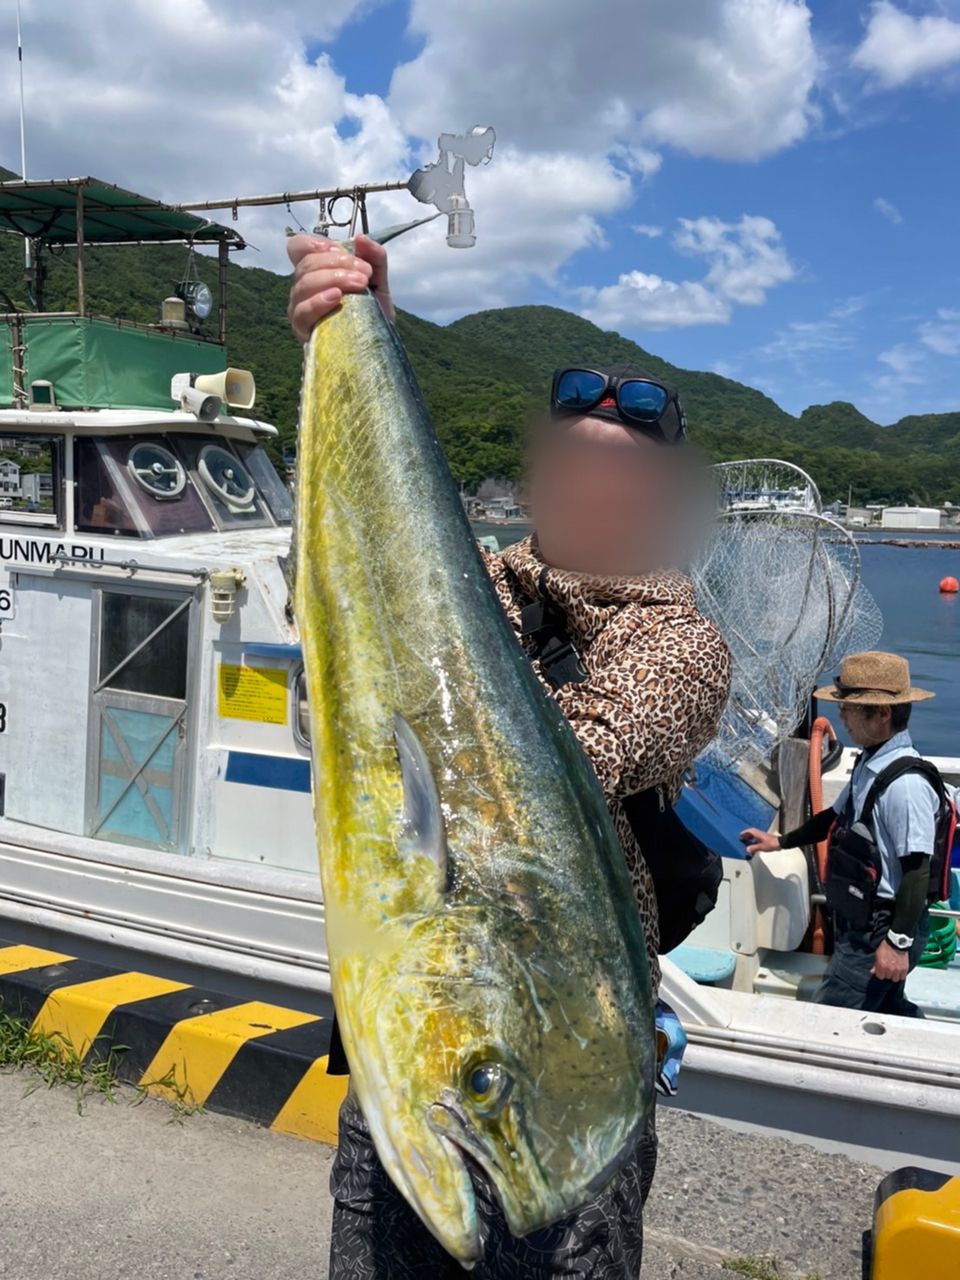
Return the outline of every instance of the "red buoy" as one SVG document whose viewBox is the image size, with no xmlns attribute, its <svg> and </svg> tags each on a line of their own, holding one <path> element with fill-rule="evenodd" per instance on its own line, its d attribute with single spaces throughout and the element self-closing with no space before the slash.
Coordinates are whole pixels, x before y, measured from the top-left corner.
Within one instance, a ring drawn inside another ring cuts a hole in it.
<svg viewBox="0 0 960 1280">
<path fill-rule="evenodd" d="M 950 576 L 946 576 L 940 581 L 939 588 L 941 593 L 955 594 L 960 590 L 960 583 L 956 577 Z"/>
</svg>

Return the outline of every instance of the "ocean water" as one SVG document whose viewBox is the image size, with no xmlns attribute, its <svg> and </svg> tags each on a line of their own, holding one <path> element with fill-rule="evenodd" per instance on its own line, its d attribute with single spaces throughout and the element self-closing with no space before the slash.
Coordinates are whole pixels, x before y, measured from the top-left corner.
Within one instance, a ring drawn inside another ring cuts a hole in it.
<svg viewBox="0 0 960 1280">
<path fill-rule="evenodd" d="M 861 544 L 862 578 L 876 600 L 885 621 L 879 647 L 903 654 L 909 660 L 914 685 L 934 691 L 935 699 L 917 705 L 911 720 L 911 731 L 919 751 L 935 756 L 960 756 L 960 595 L 942 595 L 937 587 L 944 576 L 960 577 L 960 534 L 892 532 L 865 537 Z M 480 524 L 473 525 L 477 535 L 494 534 L 502 548 L 528 534 L 529 525 Z M 906 548 L 880 544 L 879 537 L 943 539 L 957 544 L 948 548 Z M 836 722 L 835 713 L 823 703 L 821 709 Z"/>
<path fill-rule="evenodd" d="M 884 617 L 884 630 L 878 647 L 902 654 L 910 662 L 912 682 L 937 694 L 934 700 L 916 704 L 909 727 L 920 752 L 940 756 L 960 756 L 960 595 L 941 595 L 938 582 L 947 575 L 960 579 L 960 538 L 953 537 L 955 548 L 904 548 L 872 543 L 861 543 L 862 578 L 876 600 Z M 917 534 L 918 538 L 943 537 L 939 534 Z M 897 533 L 893 537 L 911 537 Z"/>
</svg>

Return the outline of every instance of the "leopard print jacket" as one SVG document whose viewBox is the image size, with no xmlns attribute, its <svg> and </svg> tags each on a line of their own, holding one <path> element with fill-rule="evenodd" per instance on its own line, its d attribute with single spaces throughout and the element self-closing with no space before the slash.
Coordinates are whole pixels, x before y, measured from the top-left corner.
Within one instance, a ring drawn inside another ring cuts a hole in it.
<svg viewBox="0 0 960 1280">
<path fill-rule="evenodd" d="M 674 802 L 686 771 L 715 734 L 730 686 L 730 654 L 720 632 L 697 611 L 692 584 L 680 573 L 671 571 L 634 578 L 589 577 L 548 567 L 542 589 L 562 609 L 588 675 L 584 682 L 567 684 L 553 694 L 593 765 L 613 816 L 642 918 L 654 987 L 659 986 L 658 927 L 654 886 L 620 799 L 659 784 Z M 499 597 L 519 637 L 521 608 L 535 599 L 545 566 L 534 536 L 484 559 Z M 537 658 L 531 657 L 534 670 L 546 686 Z"/>
</svg>

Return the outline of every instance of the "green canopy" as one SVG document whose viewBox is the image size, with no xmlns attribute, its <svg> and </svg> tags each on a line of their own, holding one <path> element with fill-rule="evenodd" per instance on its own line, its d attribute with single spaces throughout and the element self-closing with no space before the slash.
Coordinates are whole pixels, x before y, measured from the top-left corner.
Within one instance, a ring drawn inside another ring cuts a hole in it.
<svg viewBox="0 0 960 1280">
<path fill-rule="evenodd" d="M 82 215 L 82 240 L 89 244 L 109 244 L 182 241 L 206 244 L 225 242 L 230 248 L 243 249 L 244 241 L 237 231 L 96 179 L 88 177 L 43 181 L 0 181 L 0 228 L 56 245 L 72 245 L 78 242 L 78 217 Z"/>
</svg>

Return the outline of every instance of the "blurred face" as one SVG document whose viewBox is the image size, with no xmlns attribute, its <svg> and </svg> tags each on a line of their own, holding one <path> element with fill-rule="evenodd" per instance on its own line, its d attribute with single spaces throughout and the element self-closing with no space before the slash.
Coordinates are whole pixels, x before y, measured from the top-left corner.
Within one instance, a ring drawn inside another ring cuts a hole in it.
<svg viewBox="0 0 960 1280">
<path fill-rule="evenodd" d="M 842 722 L 849 736 L 855 745 L 866 748 L 878 745 L 888 740 L 892 734 L 890 706 L 871 707 L 863 704 L 841 703 L 839 714 Z"/>
<path fill-rule="evenodd" d="M 622 424 L 600 418 L 585 417 L 577 419 L 548 419 L 537 428 L 531 452 L 530 498 L 540 549 L 546 561 L 554 567 L 591 575 L 635 576 L 670 566 L 678 559 L 678 526 L 684 501 L 683 463 L 678 450 L 663 445 Z"/>
</svg>

